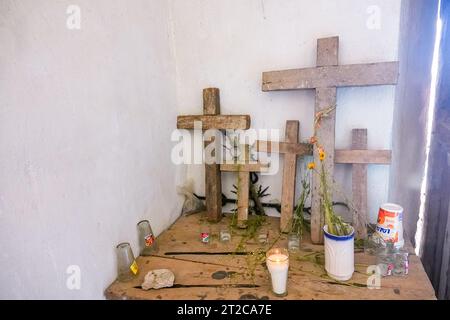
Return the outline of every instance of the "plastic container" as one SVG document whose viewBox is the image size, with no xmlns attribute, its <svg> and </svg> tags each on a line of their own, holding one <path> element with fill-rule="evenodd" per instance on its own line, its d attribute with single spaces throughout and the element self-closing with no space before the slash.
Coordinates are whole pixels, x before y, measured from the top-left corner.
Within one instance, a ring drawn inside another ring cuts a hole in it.
<svg viewBox="0 0 450 320">
<path fill-rule="evenodd" d="M 390 242 L 394 244 L 395 248 L 402 248 L 404 244 L 403 229 L 403 208 L 396 204 L 391 203 L 387 203 L 380 206 L 378 217 L 376 230 L 378 234 L 386 243 Z"/>
</svg>

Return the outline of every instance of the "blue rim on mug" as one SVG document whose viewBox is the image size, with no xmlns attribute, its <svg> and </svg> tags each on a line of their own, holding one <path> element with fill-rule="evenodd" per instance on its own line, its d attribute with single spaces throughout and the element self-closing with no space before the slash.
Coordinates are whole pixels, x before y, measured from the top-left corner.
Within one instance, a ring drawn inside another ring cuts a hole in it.
<svg viewBox="0 0 450 320">
<path fill-rule="evenodd" d="M 332 240 L 339 241 L 347 241 L 354 238 L 355 231 L 353 227 L 351 225 L 350 227 L 352 228 L 352 232 L 350 235 L 342 236 L 338 236 L 331 234 L 327 232 L 327 226 L 326 224 L 323 228 L 324 234 L 325 237 Z"/>
</svg>

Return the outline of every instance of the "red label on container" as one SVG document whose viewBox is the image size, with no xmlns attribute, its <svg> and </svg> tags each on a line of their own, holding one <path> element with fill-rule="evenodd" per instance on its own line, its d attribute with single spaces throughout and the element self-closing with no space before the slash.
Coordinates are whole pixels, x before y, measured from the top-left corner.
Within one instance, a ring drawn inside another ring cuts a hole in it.
<svg viewBox="0 0 450 320">
<path fill-rule="evenodd" d="M 145 239 L 145 244 L 148 248 L 150 246 L 154 243 L 154 239 L 155 240 L 153 235 L 151 234 L 150 234 L 146 236 Z"/>
<path fill-rule="evenodd" d="M 385 209 L 381 208 L 379 210 L 376 229 L 381 237 L 387 242 L 391 242 L 395 243 L 399 242 L 399 231 L 401 223 L 401 214 L 398 212 L 389 211 Z"/>
</svg>

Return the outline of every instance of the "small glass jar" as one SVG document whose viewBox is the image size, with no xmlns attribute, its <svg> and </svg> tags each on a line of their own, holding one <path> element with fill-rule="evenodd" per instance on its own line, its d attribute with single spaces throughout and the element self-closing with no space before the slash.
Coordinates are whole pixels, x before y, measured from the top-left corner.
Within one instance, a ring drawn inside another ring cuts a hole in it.
<svg viewBox="0 0 450 320">
<path fill-rule="evenodd" d="M 231 233 L 229 229 L 227 228 L 222 228 L 221 230 L 220 228 L 219 236 L 220 242 L 227 243 L 229 243 L 231 240 Z"/>
<path fill-rule="evenodd" d="M 258 242 L 261 244 L 267 244 L 269 240 L 269 231 L 264 229 L 260 231 L 258 235 Z"/>
<path fill-rule="evenodd" d="M 293 232 L 288 234 L 288 250 L 291 252 L 295 252 L 300 250 L 300 234 L 296 233 L 297 232 Z"/>
<path fill-rule="evenodd" d="M 396 253 L 392 243 L 387 243 L 386 248 L 378 252 L 377 257 L 377 267 L 378 265 L 380 271 L 380 275 L 384 277 L 393 275 L 392 274 L 395 266 L 395 257 Z"/>
<path fill-rule="evenodd" d="M 409 271 L 409 253 L 403 250 L 401 250 L 395 254 L 394 264 L 393 275 L 396 276 L 404 276 L 408 275 Z"/>
<path fill-rule="evenodd" d="M 211 237 L 211 227 L 208 223 L 207 221 L 203 221 L 200 225 L 199 235 L 200 237 L 200 242 L 206 245 L 211 243 L 212 238 Z"/>
<path fill-rule="evenodd" d="M 117 245 L 116 250 L 117 257 L 118 275 L 117 279 L 122 282 L 126 282 L 131 280 L 137 276 L 139 270 L 132 251 L 131 247 L 129 243 L 124 242 Z"/>
<path fill-rule="evenodd" d="M 156 238 L 155 237 L 149 222 L 148 220 L 143 220 L 137 223 L 139 237 L 140 251 L 140 255 L 145 256 L 150 256 L 157 248 Z"/>
</svg>

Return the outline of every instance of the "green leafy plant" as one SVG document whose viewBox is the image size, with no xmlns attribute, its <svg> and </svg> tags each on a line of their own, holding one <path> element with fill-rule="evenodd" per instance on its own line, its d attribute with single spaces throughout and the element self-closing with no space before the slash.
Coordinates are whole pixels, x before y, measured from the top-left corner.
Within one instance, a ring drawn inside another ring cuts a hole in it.
<svg viewBox="0 0 450 320">
<path fill-rule="evenodd" d="M 306 202 L 310 194 L 311 189 L 310 186 L 310 176 L 307 172 L 301 180 L 302 187 L 302 191 L 296 207 L 294 213 L 292 224 L 291 232 L 297 234 L 301 236 L 303 235 L 303 231 L 305 227 L 304 211 Z"/>
<path fill-rule="evenodd" d="M 234 213 L 231 222 L 231 227 L 235 229 L 241 230 L 242 233 L 240 241 L 236 249 L 237 252 L 241 252 L 245 251 L 245 243 L 250 240 L 255 239 L 256 235 L 261 227 L 265 222 L 265 216 L 254 216 L 250 217 L 246 222 L 246 228 L 242 229 L 237 223 L 237 219 Z"/>
<path fill-rule="evenodd" d="M 333 105 L 320 111 L 315 114 L 314 129 L 314 134 L 310 141 L 311 144 L 316 147 L 319 155 L 320 165 L 320 171 L 317 173 L 320 177 L 320 191 L 322 211 L 327 227 L 328 233 L 339 236 L 349 235 L 352 231 L 351 226 L 343 221 L 342 217 L 336 215 L 333 206 L 332 184 L 331 187 L 328 181 L 328 174 L 325 167 L 324 161 L 326 156 L 324 148 L 320 144 L 317 137 L 317 130 L 321 125 L 322 120 L 327 117 L 335 111 L 337 105 Z M 308 165 L 311 169 L 315 169 L 315 163 L 313 162 Z"/>
<path fill-rule="evenodd" d="M 319 150 L 320 155 L 319 155 L 321 163 L 320 173 L 320 186 L 321 202 L 325 223 L 327 226 L 327 232 L 334 235 L 339 236 L 351 235 L 352 230 L 351 226 L 343 221 L 342 217 L 335 214 L 333 206 L 332 197 L 332 190 L 329 185 L 327 173 L 323 160 L 325 156 L 325 152 L 323 150 Z"/>
</svg>

